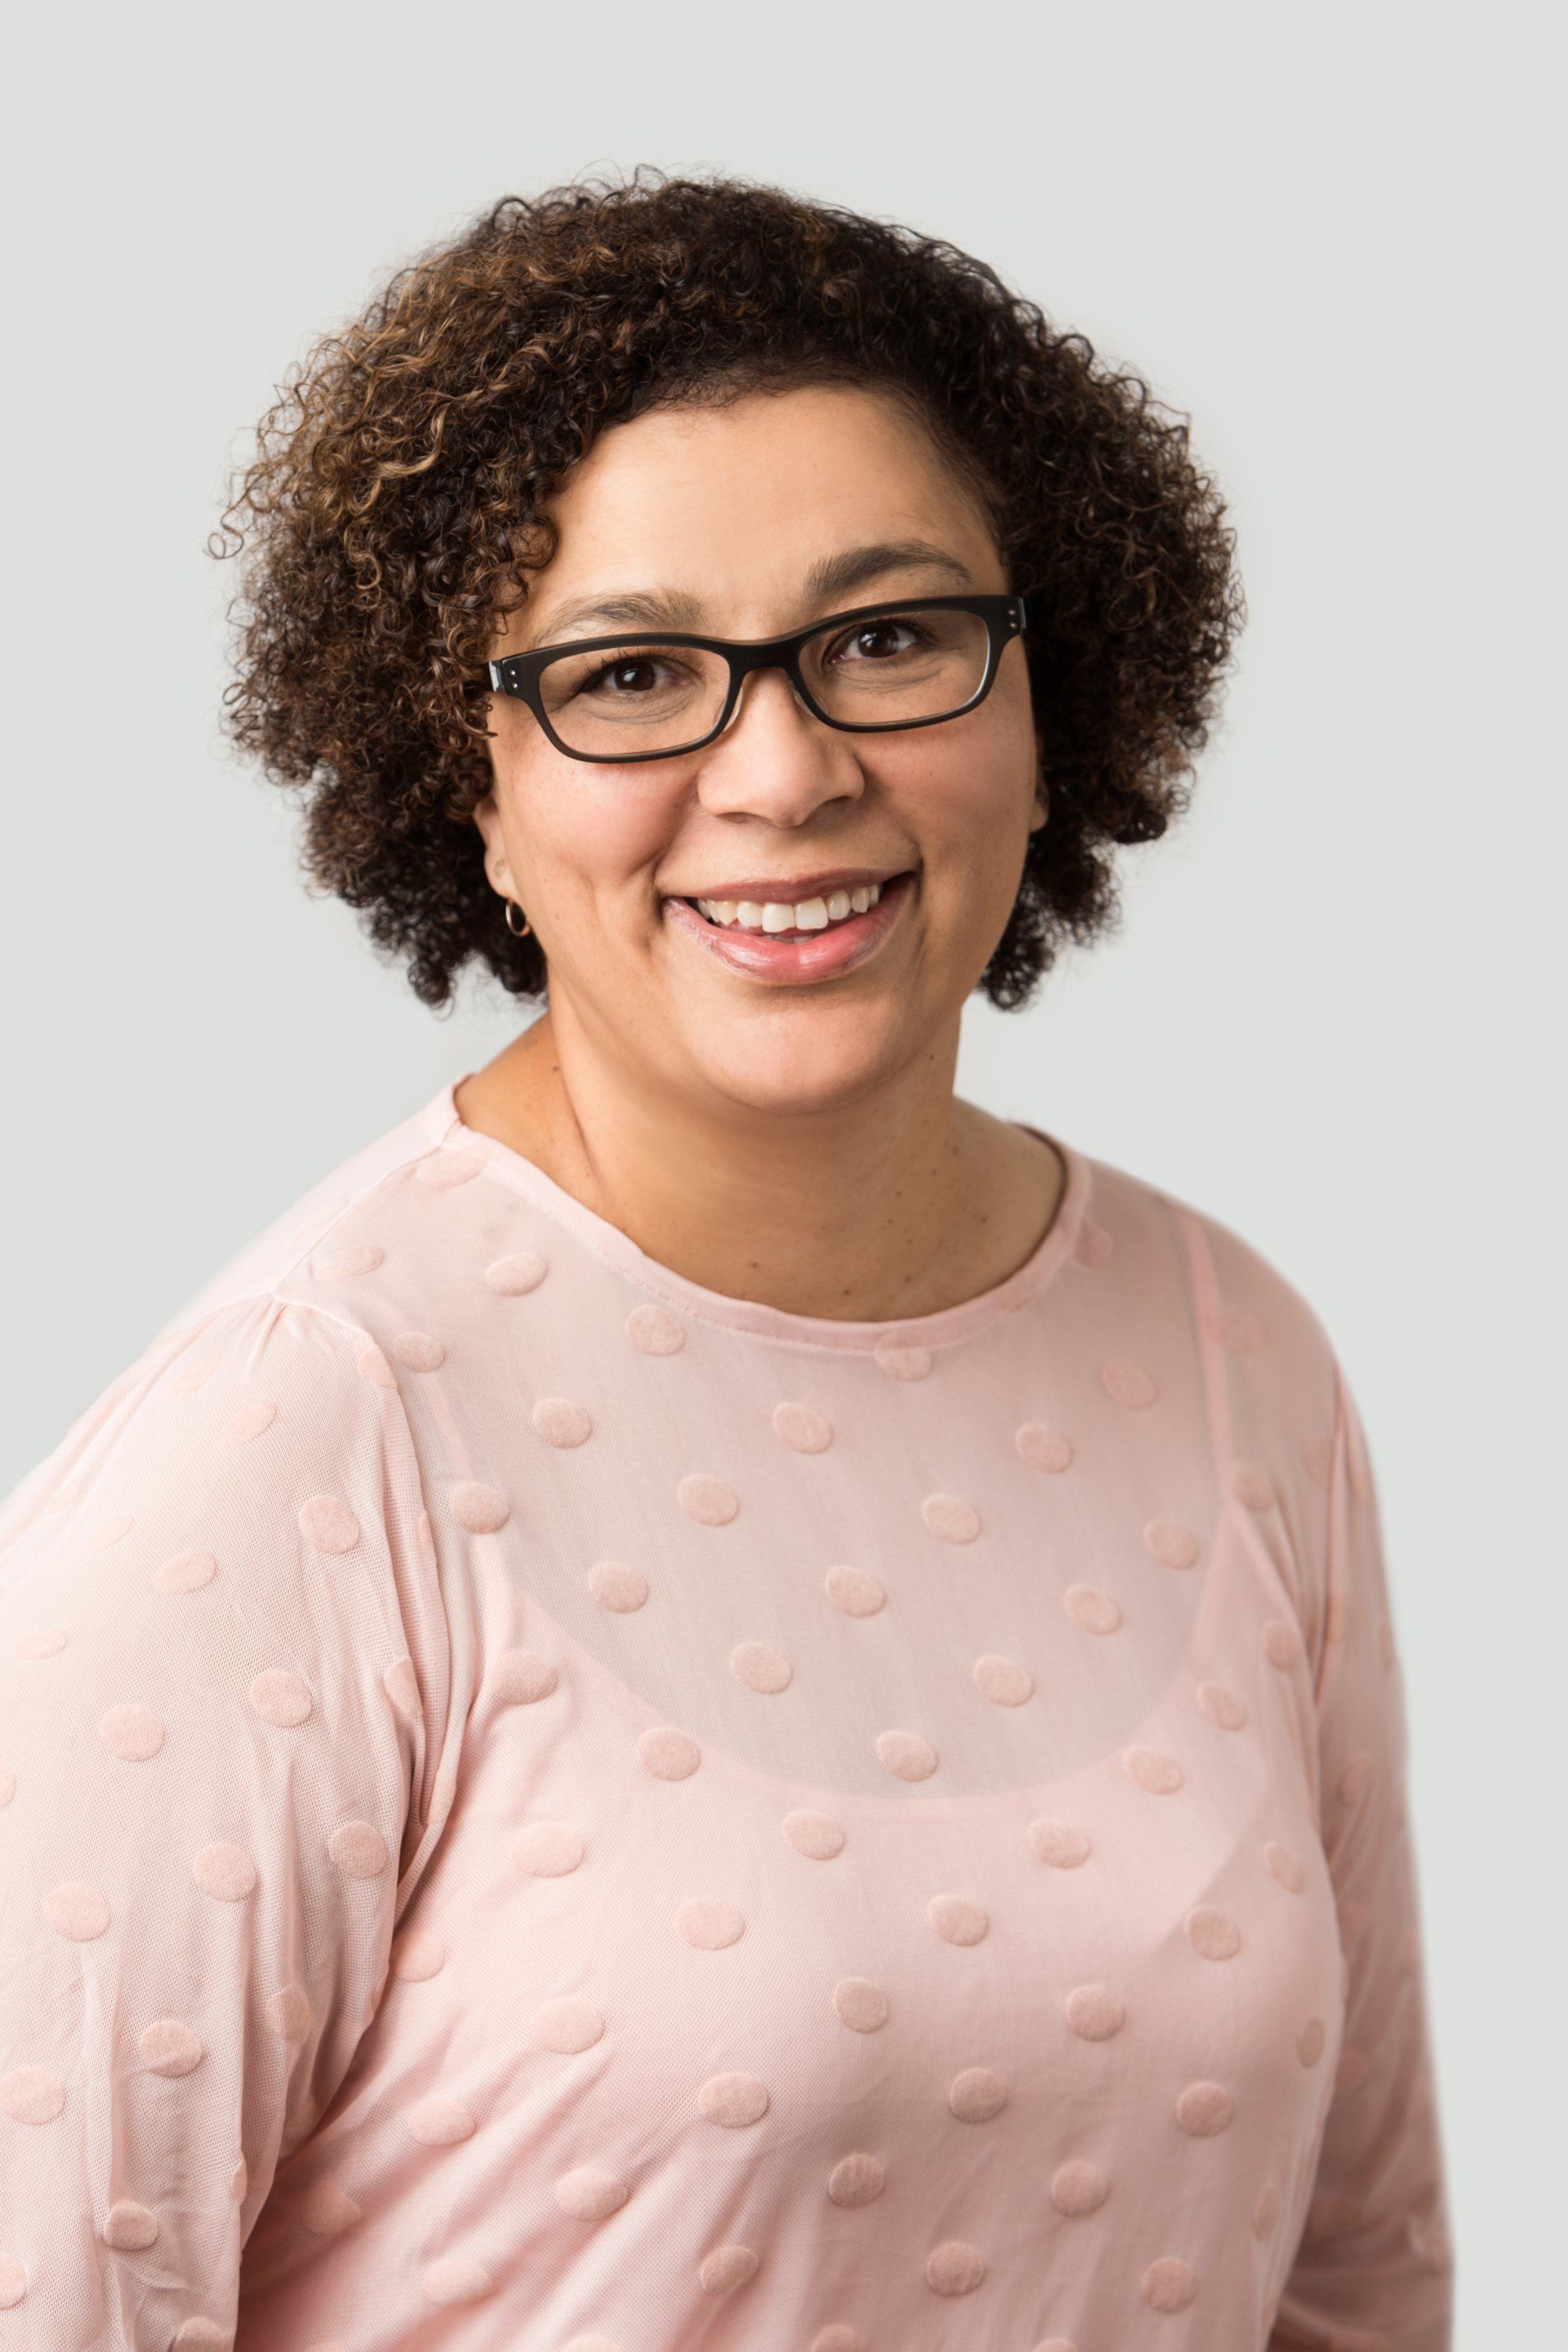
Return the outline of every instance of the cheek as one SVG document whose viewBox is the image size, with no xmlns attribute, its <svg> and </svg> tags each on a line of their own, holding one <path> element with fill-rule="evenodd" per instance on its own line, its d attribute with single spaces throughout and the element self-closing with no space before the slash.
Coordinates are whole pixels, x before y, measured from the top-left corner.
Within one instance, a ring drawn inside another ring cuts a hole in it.
<svg viewBox="0 0 1568 2352">
<path fill-rule="evenodd" d="M 667 849 L 673 824 L 668 797 L 637 785 L 619 785 L 606 773 L 595 776 L 580 762 L 558 761 L 564 775 L 536 771 L 514 781 L 506 803 L 508 844 L 515 867 L 531 878 L 536 894 L 565 908 L 574 900 L 598 898 L 637 887 L 647 892 L 648 877 Z"/>
<path fill-rule="evenodd" d="M 1012 882 L 1027 835 L 1037 782 L 1035 742 L 1026 707 L 1022 714 L 989 703 L 951 730 L 933 729 L 923 741 L 918 734 L 906 738 L 897 759 L 888 759 L 883 772 L 886 797 L 935 884 L 952 877 L 1006 876 Z"/>
</svg>

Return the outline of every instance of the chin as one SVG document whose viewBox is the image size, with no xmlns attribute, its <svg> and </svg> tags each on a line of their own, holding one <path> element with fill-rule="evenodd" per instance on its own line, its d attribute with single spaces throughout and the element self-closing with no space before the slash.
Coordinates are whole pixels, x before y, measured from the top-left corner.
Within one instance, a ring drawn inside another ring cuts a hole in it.
<svg viewBox="0 0 1568 2352">
<path fill-rule="evenodd" d="M 844 1022 L 824 1017 L 825 1009 L 803 1009 L 793 1015 L 775 1013 L 744 1025 L 744 1034 L 693 1043 L 692 1059 L 715 1091 L 749 1108 L 785 1116 L 805 1116 L 850 1107 L 879 1089 L 900 1062 L 919 1055 L 922 1041 L 911 1041 L 898 1054 L 870 1007 L 863 1004 L 847 1011 Z"/>
</svg>

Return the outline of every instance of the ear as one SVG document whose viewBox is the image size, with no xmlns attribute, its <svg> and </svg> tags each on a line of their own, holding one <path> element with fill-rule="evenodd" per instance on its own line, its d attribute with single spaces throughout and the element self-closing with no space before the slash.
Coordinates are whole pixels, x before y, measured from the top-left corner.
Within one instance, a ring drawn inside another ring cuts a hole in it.
<svg viewBox="0 0 1568 2352">
<path fill-rule="evenodd" d="M 475 805 L 473 821 L 480 833 L 485 845 L 485 863 L 488 877 L 493 887 L 503 897 L 511 894 L 511 877 L 506 855 L 499 809 L 493 792 Z"/>
<path fill-rule="evenodd" d="M 1033 814 L 1029 827 L 1031 833 L 1039 829 L 1047 822 L 1049 803 L 1049 791 L 1042 765 L 1037 772 Z"/>
</svg>

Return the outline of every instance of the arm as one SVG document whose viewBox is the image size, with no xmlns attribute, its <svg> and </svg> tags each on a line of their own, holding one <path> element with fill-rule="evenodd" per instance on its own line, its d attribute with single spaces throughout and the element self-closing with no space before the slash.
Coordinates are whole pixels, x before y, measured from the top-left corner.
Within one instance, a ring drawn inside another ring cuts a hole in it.
<svg viewBox="0 0 1568 2352">
<path fill-rule="evenodd" d="M 306 2136 L 344 2075 L 383 1981 L 399 1891 L 424 1835 L 427 1693 L 441 1683 L 441 1612 L 421 1535 L 418 1475 L 397 1394 L 360 1373 L 361 1336 L 316 1311 L 260 1297 L 149 1350 L 18 1491 L 0 1529 L 0 2311 L 16 2309 L 26 2340 L 58 2352 L 132 2352 L 146 2346 L 220 2347 L 233 2333 L 242 2247 L 282 2157 Z"/>
<path fill-rule="evenodd" d="M 1268 2352 L 1448 2352 L 1452 2326 L 1452 2272 L 1447 2226 L 1443 2159 L 1426 2018 L 1418 1880 L 1406 1810 L 1407 1738 L 1401 1674 L 1391 1620 L 1376 1492 L 1356 1403 L 1336 1363 L 1334 1430 L 1329 1470 L 1326 1587 L 1315 1684 L 1321 1781 L 1321 1836 L 1336 1895 L 1348 1975 L 1343 2046 L 1304 2233 L 1268 2338 Z"/>
</svg>

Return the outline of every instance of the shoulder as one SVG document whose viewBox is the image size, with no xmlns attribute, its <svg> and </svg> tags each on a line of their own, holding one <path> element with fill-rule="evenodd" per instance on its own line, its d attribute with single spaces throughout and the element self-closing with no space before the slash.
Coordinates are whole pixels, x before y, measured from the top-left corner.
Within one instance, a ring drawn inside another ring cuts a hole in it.
<svg viewBox="0 0 1568 2352">
<path fill-rule="evenodd" d="M 158 1340 L 176 1340 L 223 1307 L 242 1305 L 247 1299 L 296 1289 L 315 1267 L 331 1268 L 342 1251 L 353 1255 L 356 1234 L 402 1198 L 428 1201 L 445 1175 L 455 1169 L 468 1170 L 470 1156 L 460 1150 L 461 1129 L 448 1085 L 413 1113 L 315 1178 L 191 1295 L 158 1332 Z"/>
<path fill-rule="evenodd" d="M 343 1286 L 299 1279 L 312 1262 L 326 1263 L 340 1232 L 404 1184 L 429 1195 L 417 1172 L 430 1160 L 448 1159 L 449 1090 L 315 1181 L 205 1284 L 72 1422 L 50 1451 L 0 1503 L 0 1626 L 12 1651 L 77 1632 L 117 1647 L 116 1619 L 155 1629 L 160 1609 L 148 1596 L 203 1593 L 203 1601 L 163 1628 L 219 1643 L 247 1617 L 281 1628 L 295 1621 L 331 1639 L 404 1654 L 399 1620 L 428 1579 L 432 1549 L 414 1436 L 373 1327 Z"/>
<path fill-rule="evenodd" d="M 1205 1448 L 1229 1522 L 1291 1597 L 1310 1650 L 1318 1644 L 1324 1618 L 1329 1529 L 1347 1403 L 1340 1364 L 1324 1318 L 1288 1265 L 1230 1221 L 1173 1188 L 1096 1160 L 1079 1250 L 1093 1286 L 1106 1286 L 1090 1303 L 1097 1330 L 1131 1334 L 1128 1354 L 1159 1367 L 1161 1391 L 1186 1407 L 1191 1433 Z"/>
<path fill-rule="evenodd" d="M 1075 1254 L 1131 1294 L 1166 1296 L 1187 1325 L 1194 1350 L 1231 1384 L 1268 1388 L 1281 1405 L 1290 1399 L 1313 1423 L 1332 1418 L 1337 1366 L 1332 1340 L 1320 1310 L 1287 1266 L 1235 1224 L 1164 1184 L 1098 1158 L 1091 1160 L 1086 1208 Z"/>
<path fill-rule="evenodd" d="M 365 1376 L 363 1339 L 338 1318 L 265 1293 L 233 1299 L 149 1347 L 79 1418 L 0 1510 L 0 1612 L 13 1643 L 26 1648 L 92 1622 L 107 1633 L 125 1609 L 142 1618 L 155 1597 L 210 1592 L 219 1615 L 323 1616 L 317 1571 L 329 1561 L 341 1567 L 331 1608 L 384 1609 L 389 1559 L 410 1533 L 404 1524 L 416 1489 L 399 1475 L 407 1446 L 388 1396 Z"/>
<path fill-rule="evenodd" d="M 457 1117 L 449 1086 L 415 1114 L 321 1177 L 205 1283 L 82 1412 L 0 1507 L 0 1599 L 14 1591 L 20 1575 L 113 1590 L 122 1562 L 134 1558 L 143 1577 L 184 1551 L 216 1556 L 221 1538 L 247 1562 L 246 1575 L 284 1604 L 302 1598 L 311 1561 L 341 1546 L 363 1578 L 376 1554 L 430 1567 L 433 1550 L 424 1465 L 442 1436 L 419 1412 L 421 1373 L 468 1333 L 483 1340 L 506 1297 L 539 1280 L 544 1264 L 526 1248 L 534 1221 L 508 1188 L 484 1181 L 486 1156 Z M 480 1344 L 464 1349 L 447 1373 L 488 1386 L 489 1357 Z"/>
</svg>

